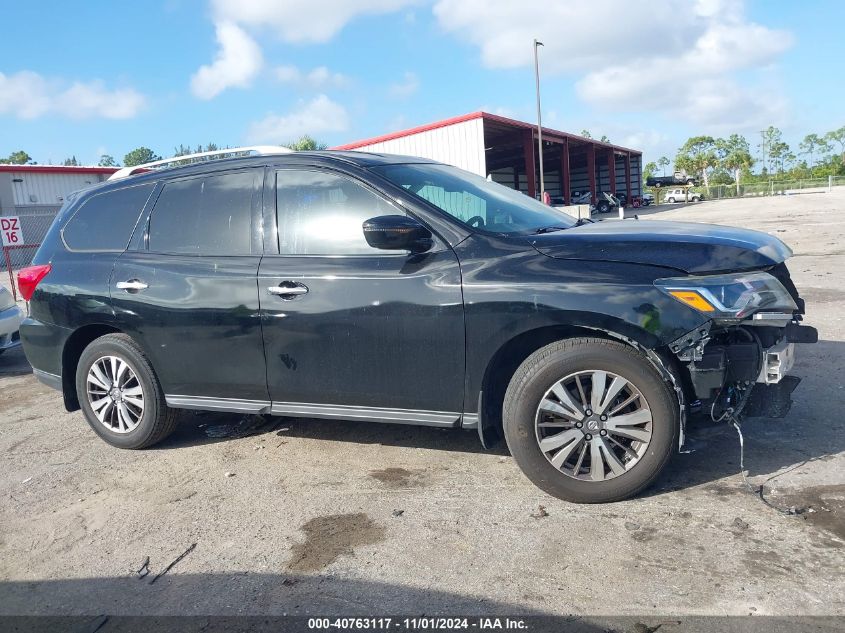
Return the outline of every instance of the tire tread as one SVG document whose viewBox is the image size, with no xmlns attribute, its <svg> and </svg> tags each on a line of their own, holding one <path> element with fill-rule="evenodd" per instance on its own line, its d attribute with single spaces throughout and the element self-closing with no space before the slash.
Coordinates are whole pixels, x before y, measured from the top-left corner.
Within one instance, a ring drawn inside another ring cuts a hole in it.
<svg viewBox="0 0 845 633">
<path fill-rule="evenodd" d="M 130 348 L 135 356 L 132 361 L 139 365 L 138 369 L 148 374 L 148 378 L 153 386 L 152 393 L 146 395 L 147 401 L 145 408 L 152 407 L 155 412 L 161 413 L 154 416 L 153 428 L 147 437 L 138 445 L 122 447 L 137 450 L 147 448 L 160 442 L 173 433 L 178 425 L 179 417 L 179 410 L 167 406 L 162 389 L 152 365 L 141 347 L 128 335 L 121 333 L 112 333 L 101 336 L 93 341 L 88 346 L 96 344 L 113 344 Z M 82 351 L 84 355 L 88 348 Z"/>
<path fill-rule="evenodd" d="M 643 354 L 629 345 L 618 341 L 595 337 L 577 337 L 554 342 L 536 351 L 525 359 L 515 372 L 505 393 L 502 418 L 506 427 L 508 420 L 513 419 L 519 402 L 519 395 L 523 390 L 546 366 L 546 362 L 562 353 L 568 353 L 571 359 L 576 359 L 582 354 L 587 355 L 597 349 L 606 349 L 625 356 L 631 360 L 642 364 L 655 380 L 664 382 L 662 377 Z M 599 499 L 571 495 L 567 500 L 583 503 L 590 503 L 618 501 L 638 494 L 652 484 L 662 471 L 672 456 L 673 450 L 667 450 L 661 458 L 657 466 L 648 478 L 635 488 L 618 495 L 606 495 Z M 665 394 L 669 405 L 677 411 L 677 406 L 667 389 Z M 671 444 L 677 445 L 678 426 L 674 425 Z M 507 428 L 505 428 L 505 436 L 510 446 Z M 546 492 L 557 495 L 544 487 Z"/>
</svg>

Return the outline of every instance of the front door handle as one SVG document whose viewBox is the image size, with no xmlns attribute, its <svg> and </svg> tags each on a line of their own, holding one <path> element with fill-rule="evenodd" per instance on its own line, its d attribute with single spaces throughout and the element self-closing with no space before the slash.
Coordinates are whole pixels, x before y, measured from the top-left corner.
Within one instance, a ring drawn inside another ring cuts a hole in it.
<svg viewBox="0 0 845 633">
<path fill-rule="evenodd" d="M 148 284 L 147 284 L 137 279 L 131 279 L 126 281 L 118 282 L 115 284 L 116 288 L 124 290 L 129 293 L 136 292 L 149 288 Z"/>
<path fill-rule="evenodd" d="M 271 286 L 267 288 L 268 293 L 280 297 L 284 300 L 291 300 L 301 295 L 307 294 L 309 290 L 305 285 L 290 281 L 285 281 L 276 286 Z"/>
</svg>

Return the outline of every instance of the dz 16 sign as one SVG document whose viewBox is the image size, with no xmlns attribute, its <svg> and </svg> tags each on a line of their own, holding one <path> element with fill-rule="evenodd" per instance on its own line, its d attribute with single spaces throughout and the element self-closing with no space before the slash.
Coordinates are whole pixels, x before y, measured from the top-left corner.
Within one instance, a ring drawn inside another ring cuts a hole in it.
<svg viewBox="0 0 845 633">
<path fill-rule="evenodd" d="M 24 244 L 21 225 L 19 217 L 15 216 L 5 216 L 0 218 L 0 236 L 2 236 L 2 242 L 3 246 L 19 246 Z"/>
</svg>

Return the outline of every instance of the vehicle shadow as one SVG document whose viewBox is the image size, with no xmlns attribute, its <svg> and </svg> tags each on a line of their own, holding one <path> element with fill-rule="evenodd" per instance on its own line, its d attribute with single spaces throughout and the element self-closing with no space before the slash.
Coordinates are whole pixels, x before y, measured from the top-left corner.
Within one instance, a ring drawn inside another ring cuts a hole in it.
<svg viewBox="0 0 845 633">
<path fill-rule="evenodd" d="M 794 404 L 789 414 L 783 419 L 749 418 L 741 423 L 745 441 L 745 464 L 749 477 L 765 477 L 808 461 L 829 459 L 845 450 L 845 416 L 840 415 L 845 406 L 845 385 L 830 383 L 845 358 L 845 342 L 820 340 L 819 344 L 802 346 L 793 373 L 804 378 L 793 395 Z M 185 412 L 180 430 L 156 448 L 170 449 L 270 433 L 285 437 L 439 450 L 472 454 L 485 453 L 476 432 L 405 425 L 327 420 L 318 420 L 237 415 L 233 414 Z M 699 417 L 689 421 L 684 453 L 675 456 L 667 470 L 645 495 L 655 495 L 710 483 L 739 473 L 739 442 L 735 429 L 726 423 L 701 422 Z M 490 451 L 499 455 L 509 455 L 506 445 L 502 441 Z"/>
<path fill-rule="evenodd" d="M 26 358 L 21 345 L 7 350 L 0 355 L 0 377 L 13 377 L 25 375 L 32 373 L 32 369 Z"/>
<path fill-rule="evenodd" d="M 488 451 L 481 446 L 477 431 L 473 429 L 449 429 L 401 424 L 337 420 L 296 418 L 185 411 L 182 415 L 179 428 L 172 436 L 157 446 L 156 449 L 175 449 L 253 436 L 272 435 L 288 438 L 298 438 L 362 444 L 375 444 L 406 448 L 420 448 L 467 453 L 489 453 L 501 455 L 510 454 L 503 441 Z"/>
</svg>

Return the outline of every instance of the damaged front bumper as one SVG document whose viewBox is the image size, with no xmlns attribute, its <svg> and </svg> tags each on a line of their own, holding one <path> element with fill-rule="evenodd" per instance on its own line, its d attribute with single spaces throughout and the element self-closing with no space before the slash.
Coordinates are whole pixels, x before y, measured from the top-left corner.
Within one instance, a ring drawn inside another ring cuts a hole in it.
<svg viewBox="0 0 845 633">
<path fill-rule="evenodd" d="M 758 313 L 751 318 L 735 323 L 720 323 L 715 320 L 670 344 L 671 350 L 686 369 L 688 400 L 702 410 L 710 412 L 714 419 L 717 412 L 740 409 L 745 417 L 782 418 L 789 412 L 792 402 L 791 395 L 800 382 L 800 378 L 788 375 L 794 364 L 796 344 L 814 343 L 818 341 L 817 329 L 801 324 L 799 314 L 771 313 Z"/>
</svg>

